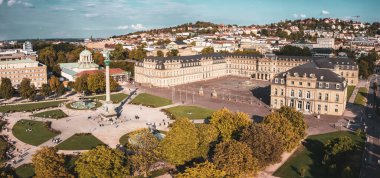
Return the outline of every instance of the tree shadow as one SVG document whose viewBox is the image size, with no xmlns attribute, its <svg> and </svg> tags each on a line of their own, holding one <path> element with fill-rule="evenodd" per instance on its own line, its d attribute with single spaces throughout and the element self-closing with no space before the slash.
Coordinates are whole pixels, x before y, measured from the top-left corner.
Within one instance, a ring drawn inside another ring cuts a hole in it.
<svg viewBox="0 0 380 178">
<path fill-rule="evenodd" d="M 264 87 L 256 87 L 250 90 L 253 96 L 254 96 L 260 100 L 261 98 L 261 101 L 268 105 L 270 105 L 270 86 L 266 86 Z"/>
</svg>

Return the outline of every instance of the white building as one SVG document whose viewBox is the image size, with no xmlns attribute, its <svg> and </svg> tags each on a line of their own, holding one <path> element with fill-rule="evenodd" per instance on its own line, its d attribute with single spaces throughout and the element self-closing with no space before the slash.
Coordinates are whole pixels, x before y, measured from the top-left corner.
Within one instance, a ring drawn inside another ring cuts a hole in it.
<svg viewBox="0 0 380 178">
<path fill-rule="evenodd" d="M 92 54 L 89 50 L 85 50 L 80 53 L 80 59 L 75 63 L 60 63 L 61 73 L 62 77 L 63 77 L 70 81 L 75 81 L 75 75 L 78 73 L 85 71 L 98 70 L 99 68 L 100 67 L 96 64 L 94 62 L 92 58 Z"/>
</svg>

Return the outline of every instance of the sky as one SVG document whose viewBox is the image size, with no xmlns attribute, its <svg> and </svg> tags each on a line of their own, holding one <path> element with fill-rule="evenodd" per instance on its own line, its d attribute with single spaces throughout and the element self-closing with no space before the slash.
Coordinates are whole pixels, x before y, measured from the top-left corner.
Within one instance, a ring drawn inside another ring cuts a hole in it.
<svg viewBox="0 0 380 178">
<path fill-rule="evenodd" d="M 360 16 L 359 20 L 366 22 L 380 22 L 380 16 L 379 10 L 380 4 L 380 0 L 0 0 L 0 40 L 21 39 L 52 38 L 74 38 L 107 37 L 115 35 L 126 34 L 134 31 L 155 28 L 168 27 L 190 22 L 205 21 L 221 24 L 236 24 L 241 25 L 264 24 L 276 22 L 287 19 L 291 20 L 314 17 L 329 17 L 345 19 L 357 19 L 352 16 Z"/>
</svg>

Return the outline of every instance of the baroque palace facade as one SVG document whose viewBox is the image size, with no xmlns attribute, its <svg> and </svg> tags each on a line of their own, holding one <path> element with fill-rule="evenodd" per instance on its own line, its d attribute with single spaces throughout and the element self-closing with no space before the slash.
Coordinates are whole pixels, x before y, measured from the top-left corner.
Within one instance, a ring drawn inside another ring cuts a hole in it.
<svg viewBox="0 0 380 178">
<path fill-rule="evenodd" d="M 248 77 L 253 79 L 271 81 L 271 107 L 276 109 L 286 104 L 295 108 L 305 113 L 315 113 L 335 115 L 341 115 L 344 111 L 346 99 L 346 89 L 347 85 L 356 85 L 358 82 L 358 67 L 353 59 L 343 58 L 323 58 L 284 56 L 241 55 L 227 54 L 212 54 L 208 55 L 181 56 L 169 57 L 148 57 L 141 61 L 135 63 L 135 81 L 141 84 L 159 87 L 170 87 L 178 85 L 221 77 L 229 75 L 244 77 Z M 296 92 L 302 90 L 301 94 L 298 94 L 296 100 L 288 99 L 293 97 L 291 88 Z M 321 92 L 324 97 L 326 93 L 330 93 L 326 100 L 318 100 Z M 321 81 L 323 86 L 327 83 L 328 87 L 319 87 Z M 330 88 L 339 83 L 338 89 Z M 323 103 L 329 103 L 326 111 Z M 340 93 L 337 101 L 336 96 L 335 92 Z M 293 82 L 297 83 L 302 85 L 292 85 Z M 281 94 L 281 88 L 283 91 L 282 96 Z M 319 101 L 310 101 L 316 99 Z"/>
</svg>

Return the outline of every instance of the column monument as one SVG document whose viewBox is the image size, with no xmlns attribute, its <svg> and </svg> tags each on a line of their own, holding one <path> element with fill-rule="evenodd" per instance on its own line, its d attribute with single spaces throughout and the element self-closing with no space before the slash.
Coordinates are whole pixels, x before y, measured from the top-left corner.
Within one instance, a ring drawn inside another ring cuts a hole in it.
<svg viewBox="0 0 380 178">
<path fill-rule="evenodd" d="M 103 110 L 104 110 L 102 114 L 105 117 L 112 117 L 117 115 L 115 110 L 115 106 L 113 104 L 111 100 L 110 93 L 110 76 L 109 69 L 110 59 L 110 55 L 109 51 L 104 51 L 103 53 L 102 51 L 104 58 L 105 58 L 104 63 L 106 67 L 105 73 L 106 79 L 106 100 L 104 104 L 103 105 Z"/>
</svg>

